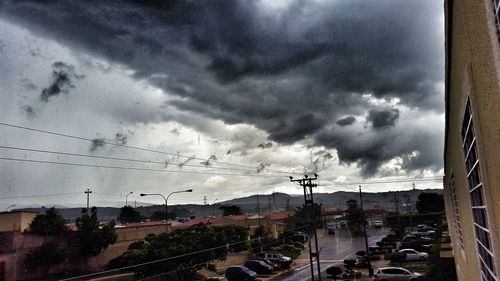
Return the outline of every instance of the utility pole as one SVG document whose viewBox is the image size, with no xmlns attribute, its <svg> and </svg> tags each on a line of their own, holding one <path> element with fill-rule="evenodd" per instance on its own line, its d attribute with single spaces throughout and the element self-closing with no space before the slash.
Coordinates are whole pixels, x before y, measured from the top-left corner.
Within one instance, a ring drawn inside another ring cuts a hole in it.
<svg viewBox="0 0 500 281">
<path fill-rule="evenodd" d="M 289 212 L 290 210 L 290 200 L 288 197 L 286 200 L 286 211 Z"/>
<path fill-rule="evenodd" d="M 410 231 L 414 230 L 413 229 L 412 224 L 412 214 L 411 209 L 412 201 L 408 195 L 407 194 L 405 203 L 407 208 L 407 212 L 409 216 L 410 226 Z"/>
<path fill-rule="evenodd" d="M 317 233 L 316 229 L 317 225 L 317 219 L 315 216 L 314 211 L 315 204 L 314 206 L 313 194 L 312 189 L 318 185 L 312 182 L 316 180 L 319 178 L 318 177 L 315 173 L 314 177 L 309 177 L 306 175 L 301 179 L 295 179 L 291 176 L 289 177 L 291 182 L 295 182 L 303 187 L 305 204 L 304 202 L 304 209 L 309 210 L 308 225 L 308 233 L 313 233 L 315 242 L 315 252 L 313 252 L 311 239 L 308 240 L 309 250 L 310 263 L 311 275 L 312 281 L 315 281 L 313 258 L 314 256 L 316 259 L 318 275 L 318 280 L 321 281 L 321 276 L 320 259 L 318 245 Z"/>
<path fill-rule="evenodd" d="M 204 199 L 204 205 L 207 205 L 207 198 L 205 195 L 203 201 Z"/>
<path fill-rule="evenodd" d="M 91 192 L 92 194 L 92 191 L 91 190 L 87 188 L 88 189 L 83 192 L 87 195 L 87 203 L 86 205 L 87 215 L 89 211 L 89 197 Z"/>
<path fill-rule="evenodd" d="M 268 213 L 271 213 L 271 196 L 268 196 Z"/>
<path fill-rule="evenodd" d="M 397 196 L 397 192 L 398 191 L 394 192 L 394 196 L 395 210 L 397 216 L 398 224 L 398 236 L 402 236 L 401 235 L 401 227 L 400 216 L 398 207 L 398 203 L 399 201 Z M 402 237 L 398 237 L 400 238 Z"/>
<path fill-rule="evenodd" d="M 372 277 L 373 275 L 373 269 L 371 265 L 370 255 L 369 250 L 367 234 L 366 226 L 366 222 L 364 220 L 362 223 L 364 232 L 364 236 L 366 251 L 366 256 L 368 265 L 369 277 Z M 361 209 L 364 215 L 363 199 L 361 185 L 359 185 L 360 205 Z"/>
<path fill-rule="evenodd" d="M 261 220 L 260 207 L 259 194 L 257 194 L 257 204 L 258 218 L 258 222 L 260 228 L 261 225 Z"/>
</svg>

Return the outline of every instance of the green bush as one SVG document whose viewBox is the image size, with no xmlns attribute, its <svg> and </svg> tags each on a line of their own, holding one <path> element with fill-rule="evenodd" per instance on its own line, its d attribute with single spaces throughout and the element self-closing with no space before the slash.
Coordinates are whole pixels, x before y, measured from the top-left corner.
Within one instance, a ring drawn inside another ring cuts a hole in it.
<svg viewBox="0 0 500 281">
<path fill-rule="evenodd" d="M 215 264 L 214 263 L 210 263 L 207 265 L 207 269 L 211 271 L 216 272 L 217 270 L 217 268 Z"/>
</svg>

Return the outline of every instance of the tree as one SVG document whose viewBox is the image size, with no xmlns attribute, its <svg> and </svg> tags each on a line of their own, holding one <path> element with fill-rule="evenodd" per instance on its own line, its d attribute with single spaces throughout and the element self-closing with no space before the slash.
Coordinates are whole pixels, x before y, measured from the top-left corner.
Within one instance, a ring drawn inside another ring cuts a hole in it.
<svg viewBox="0 0 500 281">
<path fill-rule="evenodd" d="M 185 216 L 189 216 L 190 214 L 189 210 L 185 208 L 179 208 L 176 206 L 172 207 L 174 208 L 169 208 L 168 219 L 171 220 L 175 219 L 177 217 Z M 165 220 L 167 219 L 165 213 L 165 211 L 156 211 L 150 216 L 150 220 L 155 221 L 161 220 Z"/>
<path fill-rule="evenodd" d="M 48 272 L 51 266 L 60 263 L 64 260 L 64 255 L 62 251 L 58 248 L 56 243 L 52 242 L 47 242 L 40 247 L 31 252 L 26 255 L 25 262 L 28 268 L 34 268 L 45 267 L 45 272 Z"/>
<path fill-rule="evenodd" d="M 437 212 L 443 212 L 444 210 L 444 201 L 443 196 L 442 194 L 432 193 L 422 192 L 418 197 L 418 199 L 416 203 L 416 207 L 417 211 L 421 214 Z"/>
<path fill-rule="evenodd" d="M 138 222 L 142 221 L 143 218 L 138 211 L 137 211 L 131 206 L 125 206 L 121 208 L 119 218 L 118 216 L 118 221 L 123 222 L 121 223 Z"/>
<path fill-rule="evenodd" d="M 363 234 L 363 232 L 362 227 L 367 225 L 366 217 L 362 209 L 358 207 L 357 203 L 353 200 L 348 204 L 348 208 L 345 213 L 348 225 L 352 235 L 359 235 Z"/>
<path fill-rule="evenodd" d="M 321 217 L 321 206 L 315 203 L 313 206 L 309 205 L 305 205 L 301 207 L 297 207 L 294 211 L 293 215 L 287 219 L 287 230 L 292 232 L 297 231 L 301 231 L 314 230 L 310 226 L 314 225 L 314 221 L 315 219 L 315 224 L 317 228 L 322 226 Z M 311 212 L 313 214 L 311 217 Z"/>
<path fill-rule="evenodd" d="M 46 210 L 44 214 L 40 214 L 35 217 L 28 227 L 25 232 L 27 233 L 31 233 L 45 236 L 48 235 L 56 236 L 60 237 L 67 233 L 67 229 L 66 222 L 67 222 L 57 210 L 53 207 Z"/>
<path fill-rule="evenodd" d="M 341 275 L 343 271 L 341 267 L 337 266 L 331 266 L 326 269 L 326 274 L 329 275 L 327 278 L 337 280 L 338 278 L 342 278 L 339 276 Z"/>
<path fill-rule="evenodd" d="M 219 209 L 221 209 L 223 212 L 223 216 L 240 215 L 244 214 L 243 213 L 240 206 L 234 205 L 223 205 L 225 206 L 220 206 Z"/>
<path fill-rule="evenodd" d="M 248 249 L 246 228 L 239 226 L 208 227 L 203 224 L 199 224 L 183 229 L 177 229 L 170 233 L 163 233 L 157 236 L 148 236 L 142 244 L 137 243 L 132 247 L 120 256 L 112 260 L 108 263 L 107 268 L 117 268 L 176 256 L 180 257 L 146 266 L 135 268 L 136 278 L 142 278 L 146 276 L 161 274 L 167 272 L 175 271 L 177 276 L 177 280 L 193 280 L 195 272 L 204 267 L 206 263 L 215 260 L 224 260 L 229 251 L 240 251 Z M 213 249 L 209 251 L 204 251 L 207 249 Z M 188 253 L 197 253 L 192 255 Z"/>
<path fill-rule="evenodd" d="M 79 251 L 81 255 L 87 257 L 96 256 L 110 245 L 115 243 L 117 238 L 114 227 L 116 222 L 112 221 L 100 227 L 100 223 L 97 216 L 97 207 L 92 207 L 90 216 L 86 209 L 82 209 L 82 216 L 76 220 L 76 225 L 78 229 L 77 234 L 79 245 Z"/>
</svg>

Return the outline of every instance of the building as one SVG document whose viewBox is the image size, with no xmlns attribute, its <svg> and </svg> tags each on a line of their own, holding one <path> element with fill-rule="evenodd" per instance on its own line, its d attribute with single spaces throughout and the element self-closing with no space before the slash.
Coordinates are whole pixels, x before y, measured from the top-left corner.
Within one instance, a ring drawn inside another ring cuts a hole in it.
<svg viewBox="0 0 500 281">
<path fill-rule="evenodd" d="M 445 0 L 446 72 L 445 91 L 446 113 L 445 146 L 444 156 L 445 174 L 444 181 L 446 210 L 458 278 L 462 281 L 477 280 L 500 280 L 500 203 L 500 119 L 500 29 L 499 18 L 500 0 Z"/>
<path fill-rule="evenodd" d="M 15 231 L 21 232 L 27 229 L 32 220 L 38 215 L 38 212 L 28 211 L 13 211 L 9 212 L 0 212 L 0 232 Z"/>
</svg>

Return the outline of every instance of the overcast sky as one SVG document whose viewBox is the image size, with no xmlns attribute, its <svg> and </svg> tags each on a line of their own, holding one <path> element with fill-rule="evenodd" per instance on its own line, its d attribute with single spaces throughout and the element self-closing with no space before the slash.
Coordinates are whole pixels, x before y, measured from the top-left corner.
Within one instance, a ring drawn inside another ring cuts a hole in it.
<svg viewBox="0 0 500 281">
<path fill-rule="evenodd" d="M 93 189 L 92 203 L 116 206 L 124 201 L 124 193 L 135 191 L 128 199 L 159 204 L 161 198 L 138 198 L 137 193 L 165 193 L 190 188 L 196 189 L 194 194 L 177 194 L 171 203 L 202 203 L 204 195 L 211 202 L 258 193 L 282 192 L 299 193 L 300 189 L 288 181 L 288 176 L 316 172 L 321 178 L 319 192 L 347 190 L 356 186 L 331 183 L 430 177 L 441 176 L 444 122 L 444 31 L 442 2 L 433 0 L 407 1 L 394 0 L 360 1 L 351 0 L 159 1 L 78 1 L 6 1 L 0 3 L 0 123 L 0 184 L 0 209 L 11 205 L 81 205 L 85 203 L 84 188 Z M 369 190 L 392 190 L 412 186 L 408 183 L 369 185 Z M 84 138 L 80 140 L 11 127 L 4 124 L 20 126 Z M 13 147 L 77 154 L 81 156 L 17 150 Z M 440 187 L 440 182 L 416 182 L 418 188 Z M 122 145 L 144 148 L 166 154 L 128 148 Z M 111 157 L 116 159 L 88 158 L 83 155 Z M 6 198 L 58 194 L 44 197 Z M 141 161 L 123 161 L 116 158 Z"/>
</svg>

